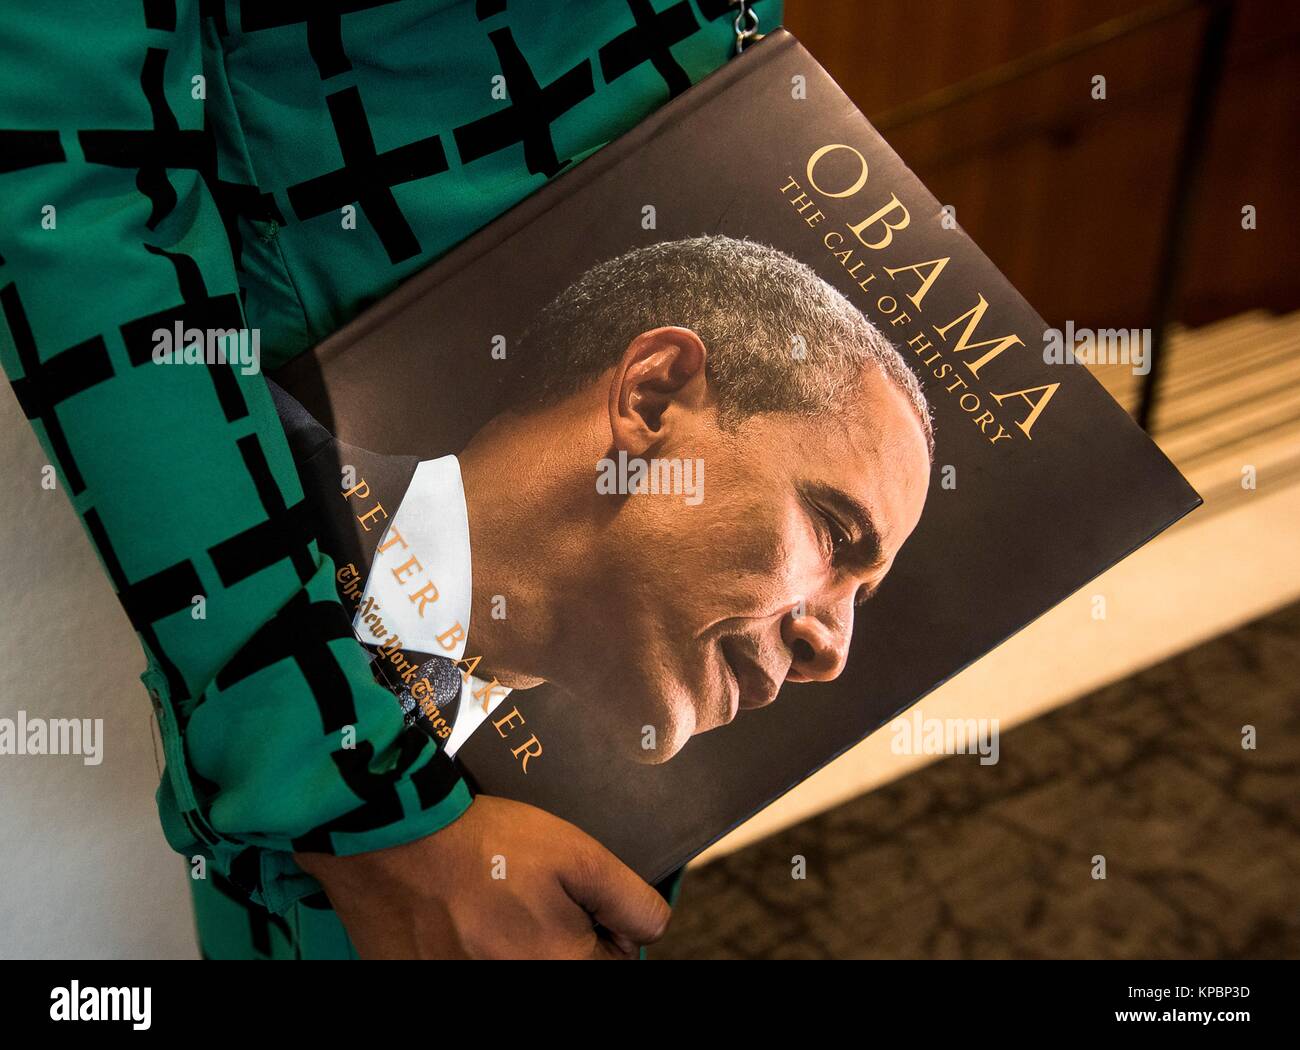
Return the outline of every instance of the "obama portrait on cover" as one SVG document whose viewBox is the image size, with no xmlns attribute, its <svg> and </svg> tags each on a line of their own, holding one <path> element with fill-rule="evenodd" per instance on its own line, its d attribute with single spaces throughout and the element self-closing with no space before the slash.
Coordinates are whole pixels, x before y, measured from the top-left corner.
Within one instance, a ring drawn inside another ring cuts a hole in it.
<svg viewBox="0 0 1300 1050">
<path fill-rule="evenodd" d="M 338 540 L 321 539 L 338 564 L 359 639 L 372 648 L 409 714 L 453 753 L 498 710 L 498 730 L 514 728 L 503 704 L 510 692 L 547 683 L 597 725 L 613 752 L 642 763 L 667 763 L 691 738 L 773 702 L 786 684 L 833 680 L 845 665 L 856 609 L 878 589 L 923 511 L 934 445 L 929 410 L 918 382 L 899 354 L 850 302 L 803 263 L 757 242 L 707 235 L 638 248 L 586 270 L 535 318 L 512 357 L 520 363 L 512 400 L 456 455 L 427 460 L 380 457 L 338 443 L 280 390 L 275 398 L 300 467 L 314 456 L 319 469 L 302 480 Z M 517 757 L 525 764 L 544 755 L 544 741 L 523 735 Z"/>
</svg>

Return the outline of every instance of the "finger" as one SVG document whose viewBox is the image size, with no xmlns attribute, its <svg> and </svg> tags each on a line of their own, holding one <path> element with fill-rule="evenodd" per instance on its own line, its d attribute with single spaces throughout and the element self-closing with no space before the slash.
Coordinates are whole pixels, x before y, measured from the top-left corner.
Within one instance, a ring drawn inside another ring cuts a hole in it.
<svg viewBox="0 0 1300 1050">
<path fill-rule="evenodd" d="M 617 941 L 607 936 L 598 935 L 595 939 L 589 958 L 604 961 L 622 961 L 635 960 L 639 958 L 640 950 L 638 946 L 630 944 L 621 944 Z"/>
<path fill-rule="evenodd" d="M 627 956 L 634 956 L 638 954 L 640 946 L 623 934 L 616 931 L 612 931 L 601 925 L 597 924 L 594 928 L 599 939 L 609 942 L 613 948 Z"/>
<path fill-rule="evenodd" d="M 570 855 L 560 869 L 560 878 L 566 892 L 602 926 L 634 945 L 654 943 L 663 935 L 672 911 L 662 896 L 601 845 L 591 840 L 583 848 Z"/>
</svg>

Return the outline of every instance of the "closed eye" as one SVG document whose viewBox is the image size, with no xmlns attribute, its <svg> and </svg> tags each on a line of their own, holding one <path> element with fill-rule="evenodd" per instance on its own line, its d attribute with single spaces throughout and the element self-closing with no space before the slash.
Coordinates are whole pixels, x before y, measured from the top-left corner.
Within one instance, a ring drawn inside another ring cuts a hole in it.
<svg viewBox="0 0 1300 1050">
<path fill-rule="evenodd" d="M 830 540 L 830 554 L 833 561 L 849 546 L 853 543 L 853 537 L 833 515 L 819 509 L 819 512 L 825 523 L 825 527 Z"/>
</svg>

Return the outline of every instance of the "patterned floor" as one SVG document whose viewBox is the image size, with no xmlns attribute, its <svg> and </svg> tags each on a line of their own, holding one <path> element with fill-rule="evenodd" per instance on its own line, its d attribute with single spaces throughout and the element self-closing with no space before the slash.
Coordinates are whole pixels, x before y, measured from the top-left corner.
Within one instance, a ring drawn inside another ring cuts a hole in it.
<svg viewBox="0 0 1300 1050">
<path fill-rule="evenodd" d="M 1256 958 L 1300 956 L 1300 603 L 1233 632 L 1003 735 L 999 764 L 980 767 L 977 756 L 951 757 L 688 875 L 669 933 L 650 958 Z M 806 879 L 791 878 L 793 856 L 806 857 Z M 1254 726 L 1257 748 L 1243 749 L 1244 726 Z M 1094 856 L 1105 857 L 1106 879 L 1093 878 Z"/>
</svg>

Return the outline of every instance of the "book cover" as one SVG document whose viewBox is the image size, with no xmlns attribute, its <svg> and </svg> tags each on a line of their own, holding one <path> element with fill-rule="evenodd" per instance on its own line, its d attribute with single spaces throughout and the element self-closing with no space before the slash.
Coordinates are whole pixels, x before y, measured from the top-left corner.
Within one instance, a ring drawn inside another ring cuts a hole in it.
<svg viewBox="0 0 1300 1050">
<path fill-rule="evenodd" d="M 1045 355 L 1047 327 L 793 36 L 779 29 L 463 243 L 274 378 L 295 400 L 276 394 L 309 497 L 343 524 L 325 529 L 320 544 L 338 563 L 340 594 L 405 709 L 446 743 L 476 791 L 531 802 L 592 833 L 648 881 L 657 881 L 1193 509 L 1201 498 L 1084 367 Z M 562 520 L 559 492 L 589 519 L 541 533 L 519 553 L 517 578 L 481 579 L 470 534 Z M 459 622 L 472 601 L 479 638 L 521 637 L 523 688 L 493 689 L 496 655 Z M 393 527 L 397 508 L 440 552 L 437 584 Z M 430 607 L 428 631 L 395 631 L 375 600 L 381 576 L 389 610 Z M 495 476 L 469 470 L 485 447 L 499 458 Z M 536 586 L 564 567 L 572 584 L 551 595 Z"/>
</svg>

